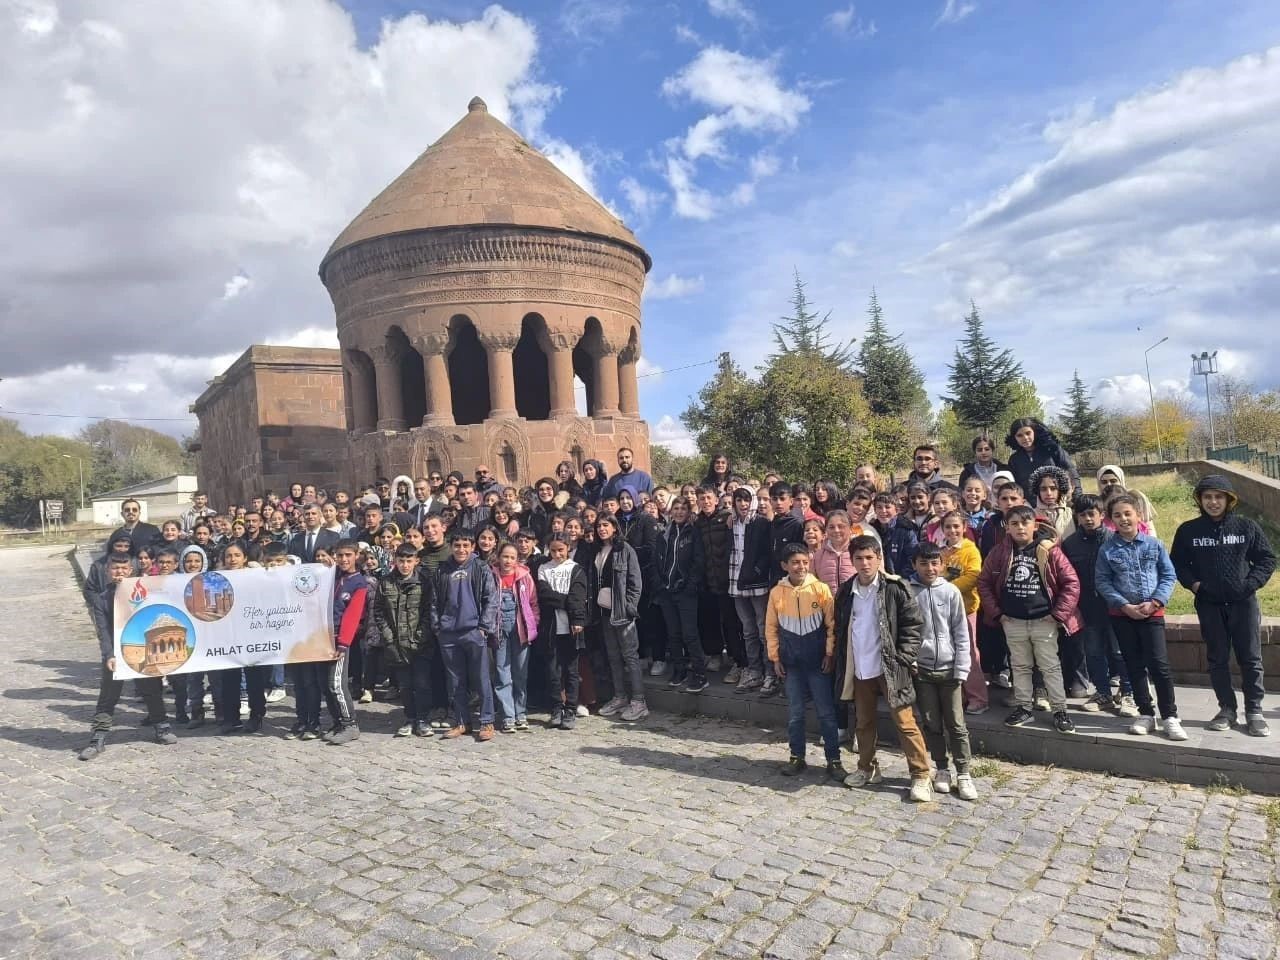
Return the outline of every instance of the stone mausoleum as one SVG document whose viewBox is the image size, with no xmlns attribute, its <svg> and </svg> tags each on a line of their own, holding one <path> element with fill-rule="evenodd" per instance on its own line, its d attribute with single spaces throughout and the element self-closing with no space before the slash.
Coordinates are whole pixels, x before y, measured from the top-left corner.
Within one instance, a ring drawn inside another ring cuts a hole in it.
<svg viewBox="0 0 1280 960">
<path fill-rule="evenodd" d="M 347 458 L 332 465 L 338 481 L 353 485 L 377 476 L 456 469 L 468 476 L 483 463 L 502 481 L 523 485 L 552 472 L 558 461 L 597 458 L 612 466 L 617 447 L 630 446 L 642 466 L 649 463 L 648 427 L 640 418 L 637 373 L 641 347 L 641 294 L 651 259 L 625 225 L 475 99 L 464 116 L 368 205 L 335 240 L 320 265 L 320 278 L 331 296 L 337 321 Z M 227 389 L 205 393 L 194 407 L 201 421 L 201 479 L 217 503 L 246 496 L 255 483 L 221 421 L 272 406 L 259 395 L 256 410 L 243 407 Z M 289 452 L 299 477 L 314 478 L 323 443 L 295 452 L 291 432 L 306 429 L 310 405 L 319 424 L 328 428 L 334 364 L 314 350 L 310 361 L 326 370 L 288 385 L 289 430 L 262 431 L 257 421 L 245 426 L 259 448 Z M 227 490 L 207 480 L 206 463 L 229 472 Z M 575 379 L 585 387 L 585 416 L 577 406 Z M 257 381 L 256 359 L 247 356 L 248 370 Z"/>
<path fill-rule="evenodd" d="M 640 300 L 650 260 L 629 229 L 513 131 L 489 114 L 484 101 L 475 98 L 466 115 L 369 204 L 336 239 L 319 268 L 336 310 L 354 471 L 358 476 L 457 469 L 470 476 L 477 465 L 488 464 L 499 478 L 526 483 L 551 471 L 560 460 L 598 457 L 612 464 L 617 446 L 633 446 L 641 463 L 648 462 L 648 430 L 639 413 L 636 365 L 640 356 Z M 575 402 L 574 376 L 585 384 L 587 416 L 581 416 Z"/>
</svg>

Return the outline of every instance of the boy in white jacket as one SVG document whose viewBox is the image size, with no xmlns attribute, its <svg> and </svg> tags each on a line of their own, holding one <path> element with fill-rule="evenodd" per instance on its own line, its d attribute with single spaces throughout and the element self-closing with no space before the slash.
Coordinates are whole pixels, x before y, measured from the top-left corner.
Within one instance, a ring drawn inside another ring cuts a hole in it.
<svg viewBox="0 0 1280 960">
<path fill-rule="evenodd" d="M 922 715 L 925 741 L 937 768 L 932 787 L 937 793 L 950 793 L 952 784 L 948 763 L 948 745 L 956 770 L 956 791 L 963 800 L 977 800 L 977 791 L 969 772 L 971 755 L 969 738 L 963 708 L 962 687 L 970 668 L 969 633 L 963 598 L 958 588 L 943 578 L 941 551 L 935 544 L 923 541 L 912 560 L 918 581 L 910 585 L 923 618 L 922 639 L 915 670 L 916 703 Z"/>
</svg>

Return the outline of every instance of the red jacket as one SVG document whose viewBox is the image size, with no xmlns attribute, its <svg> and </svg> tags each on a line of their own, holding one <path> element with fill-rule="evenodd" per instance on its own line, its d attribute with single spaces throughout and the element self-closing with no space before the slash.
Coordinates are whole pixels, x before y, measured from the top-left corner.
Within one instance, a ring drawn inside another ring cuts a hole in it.
<svg viewBox="0 0 1280 960">
<path fill-rule="evenodd" d="M 1051 605 L 1050 615 L 1065 629 L 1068 635 L 1078 632 L 1082 628 L 1077 614 L 1081 587 L 1076 572 L 1057 544 L 1048 540 L 1037 540 L 1037 565 Z M 981 600 L 979 609 L 986 623 L 996 627 L 1002 615 L 1000 600 L 1012 561 L 1013 543 L 1007 533 L 985 558 L 978 581 L 977 588 Z"/>
</svg>

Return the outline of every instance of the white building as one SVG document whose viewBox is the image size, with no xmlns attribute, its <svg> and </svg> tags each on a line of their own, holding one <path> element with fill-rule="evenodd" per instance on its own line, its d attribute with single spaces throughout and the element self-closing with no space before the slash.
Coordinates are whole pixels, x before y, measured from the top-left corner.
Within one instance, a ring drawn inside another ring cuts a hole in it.
<svg viewBox="0 0 1280 960">
<path fill-rule="evenodd" d="M 166 519 L 176 519 L 191 506 L 191 494 L 198 489 L 197 477 L 193 475 L 173 475 L 168 477 L 139 483 L 92 497 L 89 506 L 77 511 L 77 520 L 103 526 L 119 526 L 122 522 L 121 505 L 125 500 L 134 499 L 140 503 L 140 519 L 158 525 Z"/>
</svg>

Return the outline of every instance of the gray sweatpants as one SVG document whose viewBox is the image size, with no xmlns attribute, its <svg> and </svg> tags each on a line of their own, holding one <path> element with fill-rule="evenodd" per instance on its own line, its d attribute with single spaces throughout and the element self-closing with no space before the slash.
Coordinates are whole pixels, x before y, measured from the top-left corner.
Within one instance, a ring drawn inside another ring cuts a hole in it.
<svg viewBox="0 0 1280 960">
<path fill-rule="evenodd" d="M 958 775 L 967 772 L 971 756 L 970 742 L 963 710 L 961 680 L 938 681 L 917 677 L 915 681 L 917 707 L 922 716 L 926 746 L 938 770 L 946 770 L 948 766 L 948 746 Z"/>
</svg>

